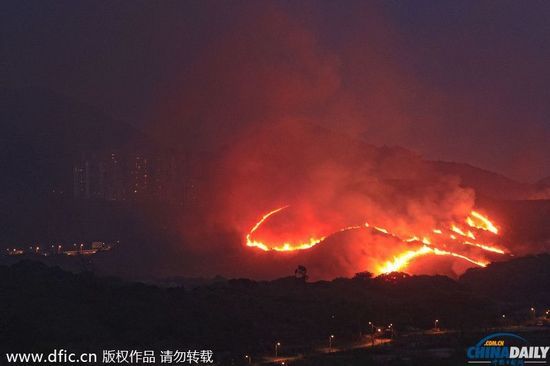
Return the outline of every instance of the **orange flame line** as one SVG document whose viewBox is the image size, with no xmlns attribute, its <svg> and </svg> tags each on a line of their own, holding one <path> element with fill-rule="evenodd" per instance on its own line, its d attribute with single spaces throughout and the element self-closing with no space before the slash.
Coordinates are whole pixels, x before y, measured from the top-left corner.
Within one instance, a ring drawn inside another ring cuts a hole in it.
<svg viewBox="0 0 550 366">
<path fill-rule="evenodd" d="M 325 237 L 317 238 L 310 238 L 308 242 L 300 243 L 296 244 L 285 242 L 280 245 L 270 248 L 265 244 L 259 241 L 252 240 L 251 236 L 268 218 L 277 213 L 289 207 L 289 205 L 275 209 L 271 211 L 264 215 L 262 217 L 252 228 L 249 232 L 246 237 L 246 245 L 250 247 L 256 247 L 264 251 L 268 251 L 272 250 L 280 252 L 284 252 L 296 250 L 301 250 L 308 249 L 314 246 L 325 239 Z"/>
<path fill-rule="evenodd" d="M 466 219 L 466 222 L 469 226 L 484 230 L 489 231 L 495 234 L 498 234 L 498 229 L 489 219 L 478 212 L 476 211 L 471 211 L 471 216 Z M 478 223 L 477 224 L 473 218 L 472 220 L 472 217 L 477 219 Z"/>
<path fill-rule="evenodd" d="M 506 254 L 504 253 L 506 252 L 501 249 L 494 247 L 482 244 L 469 242 L 470 241 L 466 241 L 462 243 L 466 245 L 468 245 L 475 246 L 487 251 L 488 251 L 501 254 Z"/>
<path fill-rule="evenodd" d="M 250 247 L 256 247 L 260 249 L 265 251 L 269 251 L 270 250 L 268 246 L 261 242 L 251 240 L 251 235 L 271 216 L 289 207 L 288 205 L 273 210 L 262 216 L 262 218 L 253 226 L 249 232 L 246 237 L 246 245 Z"/>
<path fill-rule="evenodd" d="M 404 268 L 407 267 L 411 260 L 419 256 L 430 254 L 445 256 L 453 256 L 467 261 L 478 266 L 485 267 L 489 262 L 475 260 L 463 255 L 456 253 L 426 246 L 424 246 L 416 250 L 409 250 L 397 256 L 394 256 L 393 261 L 387 261 L 384 265 L 379 268 L 379 274 L 382 274 L 400 271 Z"/>
</svg>

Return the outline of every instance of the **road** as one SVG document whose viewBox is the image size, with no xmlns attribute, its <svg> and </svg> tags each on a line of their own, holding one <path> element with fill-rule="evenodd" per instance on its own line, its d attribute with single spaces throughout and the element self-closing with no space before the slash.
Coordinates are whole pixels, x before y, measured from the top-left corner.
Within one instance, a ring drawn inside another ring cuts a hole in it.
<svg viewBox="0 0 550 366">
<path fill-rule="evenodd" d="M 269 357 L 264 357 L 258 362 L 253 364 L 259 365 L 266 364 L 280 364 L 278 365 L 288 364 L 296 360 L 302 359 L 307 357 L 316 356 L 329 353 L 333 353 L 352 350 L 357 349 L 383 345 L 391 342 L 391 339 L 375 339 L 374 345 L 370 339 L 364 341 L 358 342 L 349 343 L 345 345 L 334 346 L 330 349 L 326 347 L 317 348 L 307 354 L 303 354 L 291 356 Z"/>
</svg>

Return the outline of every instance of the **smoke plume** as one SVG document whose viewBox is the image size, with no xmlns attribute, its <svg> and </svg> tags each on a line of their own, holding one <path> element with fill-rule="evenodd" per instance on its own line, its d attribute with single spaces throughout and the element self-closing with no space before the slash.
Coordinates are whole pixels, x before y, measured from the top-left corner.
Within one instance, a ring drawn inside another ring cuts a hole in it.
<svg viewBox="0 0 550 366">
<path fill-rule="evenodd" d="M 294 20 L 276 6 L 260 7 L 250 3 L 224 34 L 213 40 L 188 73 L 177 79 L 178 87 L 169 93 L 179 97 L 164 104 L 162 133 L 198 150 L 203 146 L 218 146 L 218 152 L 197 169 L 207 176 L 201 197 L 204 208 L 202 225 L 183 224 L 186 243 L 199 256 L 215 255 L 218 260 L 203 273 L 217 272 L 235 276 L 271 277 L 288 273 L 294 265 L 304 261 L 315 268 L 315 277 L 322 278 L 373 269 L 374 263 L 404 249 L 402 243 L 369 235 L 338 236 L 322 243 L 322 248 L 310 252 L 286 254 L 260 253 L 244 246 L 244 236 L 262 215 L 278 207 L 289 206 L 284 215 L 274 218 L 262 228 L 263 239 L 283 242 L 324 236 L 346 226 L 368 223 L 391 228 L 399 235 L 430 231 L 439 225 L 463 220 L 474 207 L 475 192 L 461 187 L 458 178 L 438 174 L 417 154 L 402 148 L 392 147 L 377 148 L 364 142 L 391 134 L 401 140 L 415 128 L 406 112 L 417 99 L 416 92 L 426 97 L 432 94 L 389 59 L 388 54 L 396 41 L 391 31 L 384 26 L 376 9 L 368 9 L 364 38 L 338 48 L 343 52 L 337 53 L 322 46 L 313 30 L 302 21 Z M 455 273 L 463 271 L 465 266 L 451 262 L 443 271 Z M 441 272 L 428 259 L 419 272 Z M 430 118 L 428 125 L 436 123 Z"/>
</svg>

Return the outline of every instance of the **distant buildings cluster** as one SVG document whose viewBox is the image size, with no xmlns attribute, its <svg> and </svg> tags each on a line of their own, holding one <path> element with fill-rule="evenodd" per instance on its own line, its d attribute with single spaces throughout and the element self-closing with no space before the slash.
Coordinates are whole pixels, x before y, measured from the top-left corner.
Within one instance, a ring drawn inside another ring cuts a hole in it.
<svg viewBox="0 0 550 366">
<path fill-rule="evenodd" d="M 129 153 L 111 152 L 107 153 L 84 154 L 73 164 L 73 197 L 77 199 L 94 199 L 116 201 L 144 200 L 149 199 L 178 203 L 196 199 L 196 186 L 190 178 L 183 178 L 187 168 L 183 162 L 168 154 L 148 153 Z"/>
<path fill-rule="evenodd" d="M 74 256 L 79 255 L 92 255 L 104 251 L 108 251 L 112 249 L 114 245 L 99 241 L 96 241 L 89 244 L 79 243 L 75 243 L 67 248 L 61 244 L 57 244 L 43 247 L 39 245 L 31 246 L 27 248 L 6 248 L 6 254 L 10 256 L 25 255 L 37 255 L 41 256 L 62 255 Z"/>
</svg>

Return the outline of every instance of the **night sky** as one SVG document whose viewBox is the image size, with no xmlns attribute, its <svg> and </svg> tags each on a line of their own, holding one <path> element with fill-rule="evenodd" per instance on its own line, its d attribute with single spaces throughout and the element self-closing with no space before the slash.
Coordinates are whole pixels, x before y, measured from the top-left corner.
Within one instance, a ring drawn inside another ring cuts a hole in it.
<svg viewBox="0 0 550 366">
<path fill-rule="evenodd" d="M 361 138 L 376 145 L 399 145 L 418 151 L 427 158 L 465 162 L 523 181 L 535 181 L 550 174 L 550 66 L 550 3 L 543 1 L 517 2 L 475 1 L 293 2 L 115 1 L 4 1 L 1 14 L 2 84 L 8 88 L 42 88 L 70 96 L 150 132 L 175 131 L 185 144 L 191 130 L 203 149 L 213 149 L 243 127 L 279 118 L 283 115 L 298 115 Z"/>
</svg>

